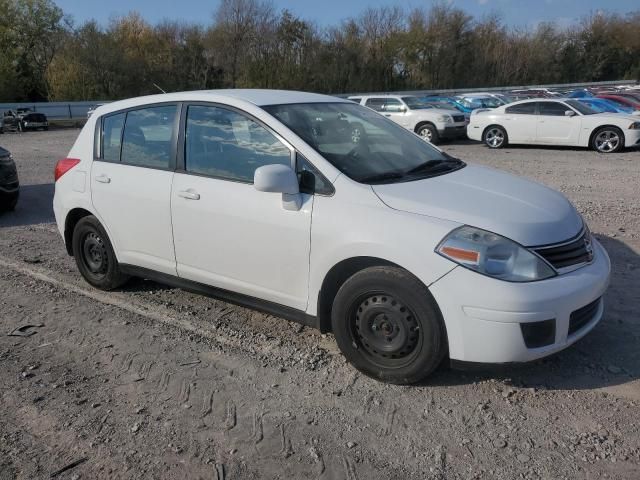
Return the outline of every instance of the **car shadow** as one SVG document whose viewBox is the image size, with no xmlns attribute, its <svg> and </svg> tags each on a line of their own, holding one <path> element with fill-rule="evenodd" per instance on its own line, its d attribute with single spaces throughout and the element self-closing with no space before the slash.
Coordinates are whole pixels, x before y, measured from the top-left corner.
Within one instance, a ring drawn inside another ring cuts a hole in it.
<svg viewBox="0 0 640 480">
<path fill-rule="evenodd" d="M 532 363 L 497 366 L 484 365 L 462 370 L 451 369 L 446 361 L 431 377 L 426 379 L 422 386 L 452 385 L 465 384 L 491 379 L 504 381 L 517 386 L 553 390 L 573 390 L 596 389 L 611 387 L 640 401 L 640 389 L 637 385 L 625 386 L 640 377 L 640 318 L 637 314 L 637 307 L 640 303 L 640 255 L 623 242 L 615 238 L 599 235 L 597 237 L 609 254 L 612 264 L 611 284 L 605 295 L 605 314 L 599 325 L 585 337 L 562 352 Z"/>
<path fill-rule="evenodd" d="M 0 214 L 0 228 L 24 226 L 47 223 L 51 223 L 55 221 L 52 202 L 55 188 L 53 183 L 50 184 L 26 185 L 20 187 L 20 196 L 15 210 L 11 212 L 5 212 Z"/>
</svg>

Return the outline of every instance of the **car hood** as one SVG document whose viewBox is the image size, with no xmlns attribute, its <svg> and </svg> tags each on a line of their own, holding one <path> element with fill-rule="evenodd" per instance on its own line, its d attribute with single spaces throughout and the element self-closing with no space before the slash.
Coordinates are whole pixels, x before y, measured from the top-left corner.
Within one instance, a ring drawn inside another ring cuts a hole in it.
<svg viewBox="0 0 640 480">
<path fill-rule="evenodd" d="M 616 113 L 604 112 L 590 115 L 585 115 L 581 118 L 587 118 L 591 123 L 597 122 L 601 122 L 605 121 L 617 124 L 623 128 L 626 129 L 630 123 L 629 122 L 638 122 L 638 117 L 630 113 Z"/>
<path fill-rule="evenodd" d="M 439 218 L 484 229 L 504 236 L 526 246 L 535 246 L 561 242 L 578 235 L 583 226 L 582 219 L 573 206 L 562 194 L 540 184 L 491 168 L 469 165 L 449 174 L 411 182 L 379 185 L 372 185 L 373 190 L 382 201 L 391 208 L 416 214 Z"/>
</svg>

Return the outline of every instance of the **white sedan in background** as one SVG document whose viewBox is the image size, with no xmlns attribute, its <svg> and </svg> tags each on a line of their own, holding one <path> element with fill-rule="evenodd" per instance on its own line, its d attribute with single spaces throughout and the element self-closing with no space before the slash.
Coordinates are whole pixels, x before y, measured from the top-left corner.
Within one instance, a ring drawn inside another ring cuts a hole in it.
<svg viewBox="0 0 640 480">
<path fill-rule="evenodd" d="M 621 114 L 599 113 L 576 100 L 570 99 L 561 100 L 551 99 L 531 99 L 517 102 L 487 111 L 473 112 L 467 131 L 468 137 L 473 140 L 482 141 L 491 148 L 501 148 L 509 144 L 527 144 L 577 146 L 590 147 L 602 153 L 611 153 L 619 151 L 625 147 L 640 146 L 640 123 L 637 117 Z"/>
</svg>

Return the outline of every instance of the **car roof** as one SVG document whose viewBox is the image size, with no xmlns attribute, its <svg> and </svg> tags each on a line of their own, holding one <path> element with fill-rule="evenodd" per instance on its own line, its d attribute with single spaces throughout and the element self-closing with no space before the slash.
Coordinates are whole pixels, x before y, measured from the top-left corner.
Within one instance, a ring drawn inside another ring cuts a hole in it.
<svg viewBox="0 0 640 480">
<path fill-rule="evenodd" d="M 240 100 L 258 106 L 276 105 L 283 104 L 340 102 L 345 103 L 349 101 L 346 99 L 325 95 L 296 91 L 261 89 L 219 89 L 170 93 L 138 97 L 114 102 L 98 107 L 103 113 L 155 103 L 188 101 L 199 102 L 218 102 L 226 100 Z"/>
</svg>

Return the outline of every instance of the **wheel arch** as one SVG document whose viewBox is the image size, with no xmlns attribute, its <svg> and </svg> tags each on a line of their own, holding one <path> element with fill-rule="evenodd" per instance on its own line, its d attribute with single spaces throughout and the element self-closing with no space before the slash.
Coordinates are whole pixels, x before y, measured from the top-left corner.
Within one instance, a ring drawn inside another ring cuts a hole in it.
<svg viewBox="0 0 640 480">
<path fill-rule="evenodd" d="M 437 128 L 435 124 L 431 121 L 425 120 L 421 120 L 423 121 L 419 121 L 414 128 L 414 133 L 418 133 L 419 130 L 422 126 L 429 125 L 436 129 L 437 132 Z"/>
<path fill-rule="evenodd" d="M 352 275 L 367 268 L 381 266 L 395 267 L 403 270 L 416 277 L 413 273 L 400 265 L 385 259 L 379 257 L 369 256 L 359 256 L 344 259 L 333 266 L 326 274 L 324 278 L 320 289 L 318 293 L 317 316 L 318 324 L 320 331 L 324 333 L 331 331 L 331 313 L 334 299 L 339 289 Z"/>
<path fill-rule="evenodd" d="M 611 124 L 606 124 L 602 125 L 598 125 L 597 127 L 594 127 L 589 136 L 587 146 L 592 149 L 593 141 L 594 137 L 596 133 L 602 129 L 607 128 L 611 128 L 615 129 L 620 132 L 623 144 L 623 148 L 624 148 L 626 140 L 623 129 L 618 126 Z"/>
<path fill-rule="evenodd" d="M 77 207 L 69 211 L 65 219 L 64 236 L 65 245 L 67 252 L 69 256 L 73 256 L 73 249 L 72 244 L 73 232 L 78 222 L 83 218 L 87 216 L 94 215 L 93 213 L 81 207 Z"/>
</svg>

